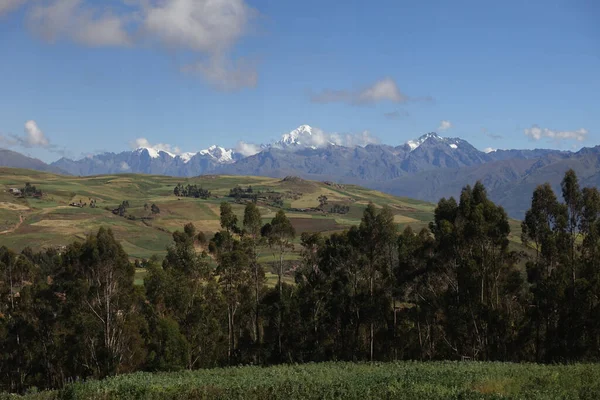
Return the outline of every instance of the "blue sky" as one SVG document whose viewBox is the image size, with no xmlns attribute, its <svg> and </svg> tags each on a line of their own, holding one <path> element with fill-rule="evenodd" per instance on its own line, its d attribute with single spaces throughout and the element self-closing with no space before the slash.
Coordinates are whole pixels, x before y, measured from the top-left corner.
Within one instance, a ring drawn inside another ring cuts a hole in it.
<svg viewBox="0 0 600 400">
<path fill-rule="evenodd" d="M 396 146 L 432 130 L 444 136 L 464 138 L 480 149 L 545 147 L 569 149 L 598 145 L 600 126 L 600 3 L 592 0 L 556 1 L 379 1 L 173 0 L 0 0 L 0 145 L 52 162 L 64 155 L 77 159 L 89 153 L 128 150 L 138 142 L 179 151 L 196 151 L 214 144 L 235 148 L 239 141 L 264 144 L 305 123 L 329 133 L 354 134 Z"/>
</svg>

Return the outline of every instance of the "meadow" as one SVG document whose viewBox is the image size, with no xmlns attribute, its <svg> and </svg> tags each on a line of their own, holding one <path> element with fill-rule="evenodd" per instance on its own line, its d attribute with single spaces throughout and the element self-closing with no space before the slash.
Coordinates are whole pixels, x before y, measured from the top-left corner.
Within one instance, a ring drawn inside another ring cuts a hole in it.
<svg viewBox="0 0 600 400">
<path fill-rule="evenodd" d="M 594 364 L 548 365 L 483 362 L 424 362 L 362 363 L 330 362 L 321 364 L 284 365 L 265 367 L 249 366 L 163 373 L 138 373 L 113 377 L 104 380 L 73 383 L 60 390 L 34 393 L 21 397 L 17 396 L 0 395 L 0 399 L 56 400 L 63 399 L 272 399 L 423 399 L 596 399 L 600 398 L 600 366 Z"/>
<path fill-rule="evenodd" d="M 162 257 L 172 240 L 171 233 L 190 221 L 209 237 L 219 229 L 219 206 L 222 201 L 232 202 L 234 211 L 242 220 L 244 205 L 227 196 L 231 188 L 252 186 L 255 191 L 274 192 L 282 195 L 284 199 L 283 207 L 297 232 L 295 251 L 287 259 L 295 259 L 300 248 L 299 237 L 302 232 L 319 232 L 330 233 L 343 230 L 360 223 L 361 216 L 368 203 L 373 202 L 379 209 L 385 205 L 391 206 L 400 229 L 407 225 L 417 229 L 427 226 L 433 216 L 434 204 L 397 197 L 351 185 L 334 186 L 321 182 L 298 180 L 287 181 L 278 178 L 238 176 L 204 176 L 189 178 L 128 174 L 83 177 L 63 176 L 41 172 L 0 167 L 0 237 L 2 244 L 18 251 L 29 245 L 34 250 L 63 246 L 75 240 L 81 240 L 101 226 L 110 227 L 125 250 L 134 259 L 149 258 L 154 255 Z M 201 186 L 213 195 L 207 200 L 175 196 L 172 191 L 178 183 Z M 7 192 L 11 188 L 22 188 L 27 182 L 44 192 L 42 198 L 18 198 Z M 258 202 L 264 223 L 269 222 L 278 209 L 275 205 Z M 131 204 L 126 214 L 136 217 L 135 221 L 110 212 L 126 200 Z M 329 213 L 331 207 L 336 204 L 350 206 L 347 214 Z M 96 201 L 97 208 L 68 206 L 73 202 L 90 203 L 92 198 Z M 152 215 L 143 205 L 157 204 L 160 214 Z M 321 194 L 329 199 L 323 211 L 317 209 Z M 273 256 L 268 250 L 260 255 L 262 262 L 268 262 Z"/>
</svg>

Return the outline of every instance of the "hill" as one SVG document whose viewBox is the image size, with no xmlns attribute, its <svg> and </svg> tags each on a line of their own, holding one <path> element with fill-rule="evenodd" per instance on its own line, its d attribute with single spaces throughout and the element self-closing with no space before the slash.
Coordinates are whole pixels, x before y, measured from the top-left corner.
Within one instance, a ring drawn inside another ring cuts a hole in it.
<svg viewBox="0 0 600 400">
<path fill-rule="evenodd" d="M 209 235 L 220 229 L 219 220 L 219 206 L 222 201 L 232 202 L 234 209 L 241 221 L 244 198 L 237 203 L 235 197 L 228 197 L 230 190 L 238 186 L 246 190 L 251 186 L 253 193 L 259 196 L 258 202 L 265 224 L 274 216 L 280 205 L 287 213 L 298 233 L 306 231 L 334 232 L 359 224 L 363 210 L 371 200 L 377 207 L 390 206 L 400 227 L 410 225 L 417 229 L 425 226 L 432 220 L 433 204 L 394 196 L 353 185 L 340 185 L 332 183 L 309 181 L 297 178 L 275 178 L 244 176 L 203 176 L 191 178 L 128 174 L 75 177 L 20 169 L 0 168 L 0 236 L 4 245 L 17 250 L 30 246 L 36 249 L 62 246 L 96 231 L 101 226 L 111 227 L 119 241 L 130 256 L 136 258 L 148 258 L 153 255 L 161 256 L 172 240 L 171 233 L 189 222 Z M 196 185 L 211 192 L 208 199 L 174 196 L 174 189 L 177 184 Z M 9 192 L 9 188 L 22 188 L 28 183 L 43 192 L 42 198 L 15 196 Z M 113 213 L 125 200 L 129 205 L 121 215 Z M 327 196 L 327 204 L 319 210 L 319 196 Z M 152 203 L 161 211 L 154 215 L 151 210 Z M 331 212 L 336 205 L 344 213 Z M 93 201 L 96 207 L 89 206 Z M 269 253 L 262 256 L 268 259 Z"/>
<path fill-rule="evenodd" d="M 0 149 L 0 167 L 22 168 L 56 173 L 63 174 L 67 174 L 67 172 L 59 167 L 54 165 L 49 165 L 38 159 L 34 158 L 28 157 L 20 153 L 5 149 Z"/>
<path fill-rule="evenodd" d="M 229 149 L 215 145 L 201 151 L 175 154 L 156 148 L 144 148 L 118 153 L 104 153 L 74 161 L 63 158 L 52 165 L 75 175 L 88 175 L 126 173 L 140 173 L 190 177 L 204 174 L 249 175 L 282 178 L 289 175 L 295 175 L 307 179 L 326 180 L 359 185 L 384 192 L 435 203 L 441 197 L 458 196 L 463 186 L 481 180 L 489 189 L 490 198 L 504 207 L 511 217 L 521 219 L 529 206 L 531 193 L 535 186 L 549 181 L 555 189 L 560 185 L 560 180 L 568 168 L 575 169 L 585 185 L 592 185 L 600 177 L 599 148 L 585 148 L 578 152 L 563 151 L 547 149 L 481 151 L 459 137 L 443 137 L 431 132 L 397 146 L 368 143 L 359 145 L 338 139 L 306 124 L 282 136 L 281 140 L 265 145 L 251 145 L 252 151 Z"/>
<path fill-rule="evenodd" d="M 0 153 L 0 165 L 83 176 L 136 173 L 167 176 L 192 177 L 207 174 L 253 176 L 280 178 L 291 175 L 313 180 L 328 180 L 340 183 L 357 185 L 399 196 L 404 196 L 428 202 L 437 202 L 441 197 L 458 196 L 464 186 L 480 180 L 486 185 L 491 199 L 502 206 L 512 218 L 522 219 L 530 204 L 530 194 L 537 185 L 548 182 L 557 190 L 563 175 L 570 167 L 575 170 L 585 186 L 592 186 L 600 180 L 600 147 L 584 148 L 577 152 L 546 149 L 481 151 L 459 137 L 444 137 L 431 132 L 397 146 L 382 144 L 348 142 L 336 136 L 326 135 L 318 129 L 304 125 L 281 136 L 281 140 L 264 145 L 252 144 L 236 149 L 214 145 L 200 151 L 172 153 L 161 148 L 142 147 L 129 151 L 98 154 L 77 160 L 62 158 L 49 165 L 13 152 Z"/>
</svg>

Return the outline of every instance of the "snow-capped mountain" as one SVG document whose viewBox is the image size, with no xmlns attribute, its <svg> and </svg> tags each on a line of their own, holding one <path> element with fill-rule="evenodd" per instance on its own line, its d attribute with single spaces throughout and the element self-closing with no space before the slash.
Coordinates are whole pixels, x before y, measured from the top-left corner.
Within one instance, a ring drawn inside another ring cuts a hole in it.
<svg viewBox="0 0 600 400">
<path fill-rule="evenodd" d="M 286 134 L 283 134 L 281 140 L 277 141 L 272 145 L 283 147 L 292 146 L 305 145 L 310 142 L 310 140 L 313 134 L 313 128 L 308 125 L 302 125 L 297 128 Z"/>
<path fill-rule="evenodd" d="M 500 150 L 489 152 L 479 150 L 463 139 L 444 137 L 432 132 L 426 134 L 395 147 L 382 144 L 369 144 L 365 146 L 344 146 L 344 135 L 327 134 L 308 125 L 303 125 L 281 136 L 281 140 L 265 145 L 250 145 L 251 151 L 244 151 L 245 156 L 232 149 L 214 145 L 199 151 L 174 154 L 162 149 L 145 147 L 119 153 L 105 153 L 75 161 L 62 158 L 51 166 L 74 175 L 86 175 L 124 173 L 141 173 L 191 177 L 204 174 L 256 175 L 279 177 L 288 175 L 358 184 L 428 201 L 437 201 L 441 196 L 458 195 L 465 182 L 466 177 L 480 177 L 493 196 L 493 190 L 498 190 L 497 198 L 510 190 L 510 185 L 516 185 L 527 174 L 534 174 L 538 168 L 551 168 L 555 165 L 577 165 L 579 159 L 596 157 L 600 148 L 595 150 L 591 156 L 583 151 L 576 153 L 540 149 L 532 150 Z M 512 196 L 499 203 L 507 206 L 512 214 L 518 216 L 530 199 L 520 198 L 518 193 L 512 192 Z M 565 172 L 557 169 L 555 176 L 562 176 Z"/>
<path fill-rule="evenodd" d="M 165 150 L 148 147 L 141 147 L 134 150 L 117 153 L 105 153 L 75 161 L 63 157 L 52 165 L 62 165 L 64 170 L 74 175 L 85 175 L 115 173 L 136 173 L 159 174 L 178 176 L 191 176 L 214 172 L 220 166 L 233 163 L 244 157 L 233 150 L 214 145 L 197 152 L 186 152 L 177 155 Z"/>
<path fill-rule="evenodd" d="M 198 151 L 198 154 L 207 155 L 214 158 L 217 162 L 222 164 L 234 162 L 235 152 L 233 149 L 226 149 L 222 147 L 216 145 L 212 145 L 207 149 Z"/>
<path fill-rule="evenodd" d="M 236 152 L 232 149 L 228 149 L 215 145 L 213 145 L 206 149 L 201 150 L 197 152 L 187 152 L 176 155 L 176 154 L 160 149 L 157 149 L 149 147 L 140 147 L 133 151 L 134 154 L 142 155 L 145 151 L 150 158 L 157 159 L 167 157 L 174 159 L 178 159 L 184 163 L 188 163 L 195 155 L 208 156 L 215 160 L 218 163 L 222 164 L 234 162 L 236 157 Z"/>
<path fill-rule="evenodd" d="M 133 153 L 140 155 L 147 153 L 150 158 L 154 158 L 169 157 L 174 158 L 175 156 L 174 154 L 163 150 L 147 147 L 140 147 L 133 151 Z"/>
<path fill-rule="evenodd" d="M 461 139 L 457 138 L 448 138 L 439 136 L 436 132 L 430 132 L 414 140 L 410 140 L 405 143 L 410 149 L 411 152 L 419 147 L 428 140 L 444 143 L 453 149 L 457 149 L 461 142 L 465 142 Z"/>
<path fill-rule="evenodd" d="M 64 158 L 52 164 L 72 174 L 79 175 L 132 172 L 184 176 L 191 176 L 222 171 L 247 174 L 268 175 L 285 165 L 288 170 L 304 169 L 308 172 L 347 176 L 363 179 L 378 180 L 392 179 L 403 174 L 443 167 L 457 167 L 475 165 L 486 161 L 486 154 L 476 149 L 467 142 L 458 138 L 447 138 L 431 132 L 396 147 L 371 144 L 365 147 L 348 147 L 337 145 L 332 140 L 339 141 L 340 135 L 326 135 L 320 130 L 307 125 L 302 125 L 288 133 L 282 135 L 281 139 L 270 144 L 255 147 L 259 153 L 246 157 L 232 149 L 214 145 L 196 152 L 173 153 L 164 149 L 148 147 L 140 147 L 132 151 L 119 153 L 105 153 L 75 161 Z M 338 167 L 351 160 L 347 168 Z M 263 159 L 259 167 L 255 165 L 258 159 Z M 298 159 L 295 165 L 288 165 L 291 161 Z"/>
</svg>

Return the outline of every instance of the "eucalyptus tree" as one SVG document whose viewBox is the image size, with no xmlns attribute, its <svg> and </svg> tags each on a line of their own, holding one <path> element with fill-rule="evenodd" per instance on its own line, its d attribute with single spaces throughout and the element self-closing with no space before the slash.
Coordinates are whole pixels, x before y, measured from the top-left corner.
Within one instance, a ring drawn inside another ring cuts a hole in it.
<svg viewBox="0 0 600 400">
<path fill-rule="evenodd" d="M 254 202 L 247 204 L 244 211 L 243 226 L 244 238 L 247 242 L 250 249 L 249 256 L 249 262 L 253 281 L 254 299 L 254 341 L 259 345 L 258 358 L 259 364 L 261 360 L 261 332 L 260 309 L 260 300 L 265 287 L 266 280 L 264 270 L 258 259 L 258 248 L 262 242 L 261 233 L 262 222 L 260 210 Z"/>
</svg>

